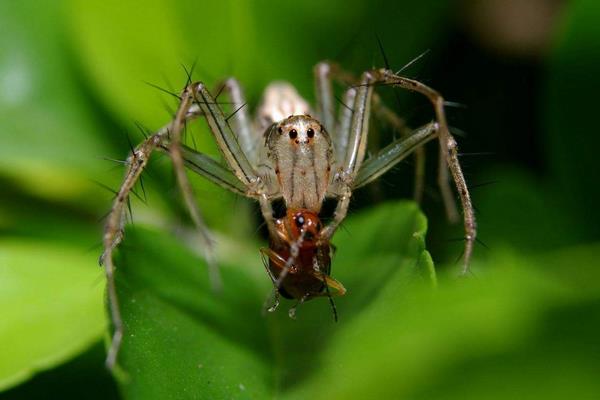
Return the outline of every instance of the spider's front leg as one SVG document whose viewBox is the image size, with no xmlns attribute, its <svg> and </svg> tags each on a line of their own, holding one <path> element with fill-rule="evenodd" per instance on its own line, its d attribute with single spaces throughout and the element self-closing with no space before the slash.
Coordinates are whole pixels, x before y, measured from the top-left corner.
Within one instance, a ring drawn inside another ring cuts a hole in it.
<svg viewBox="0 0 600 400">
<path fill-rule="evenodd" d="M 205 256 L 210 269 L 213 284 L 218 284 L 218 278 L 210 241 L 208 231 L 203 222 L 197 206 L 193 200 L 191 189 L 185 175 L 183 160 L 179 141 L 184 124 L 200 116 L 203 112 L 198 105 L 194 103 L 194 94 L 192 89 L 190 85 L 184 89 L 181 97 L 181 102 L 174 120 L 137 146 L 127 160 L 127 168 L 123 182 L 115 198 L 104 229 L 103 244 L 104 249 L 100 259 L 100 264 L 104 266 L 107 279 L 107 292 L 114 331 L 106 362 L 109 369 L 114 369 L 123 336 L 123 325 L 116 288 L 113 255 L 115 249 L 123 239 L 124 231 L 126 207 L 128 203 L 130 194 L 145 168 L 152 153 L 158 148 L 169 148 L 169 153 L 173 162 L 176 175 L 191 216 L 202 235 L 206 246 Z"/>
<path fill-rule="evenodd" d="M 184 167 L 188 167 L 213 182 L 233 192 L 252 198 L 258 199 L 269 230 L 274 232 L 273 215 L 270 202 L 270 189 L 257 174 L 245 155 L 237 139 L 218 104 L 200 81 L 187 86 L 182 93 L 180 105 L 173 121 L 139 145 L 128 159 L 128 166 L 123 183 L 114 201 L 105 229 L 104 240 L 104 251 L 100 261 L 104 264 L 107 277 L 107 287 L 114 332 L 106 363 L 111 370 L 116 365 L 117 355 L 123 336 L 123 326 L 115 284 L 113 254 L 115 248 L 122 241 L 125 218 L 125 210 L 129 194 L 143 171 L 152 152 L 158 148 L 168 152 L 173 162 L 177 180 L 192 218 L 206 244 L 208 253 L 205 257 L 210 269 L 213 286 L 218 282 L 216 264 L 212 256 L 210 235 L 202 220 L 200 212 L 194 200 L 192 191 Z M 206 118 L 211 132 L 228 166 L 223 166 L 206 155 L 197 152 L 181 144 L 181 132 L 187 123 L 202 115 Z M 231 94 L 235 102 L 242 102 L 241 92 L 235 96 L 236 83 L 234 81 Z M 249 132 L 246 122 L 238 117 L 237 126 Z"/>
<path fill-rule="evenodd" d="M 347 156 L 350 132 L 354 111 L 354 106 L 357 90 L 356 84 L 358 80 L 352 74 L 345 71 L 338 65 L 330 62 L 319 62 L 314 69 L 318 116 L 332 134 L 332 138 L 335 144 L 335 155 L 337 160 L 343 162 Z M 406 137 L 411 133 L 411 129 L 406 125 L 405 121 L 385 105 L 377 93 L 372 93 L 372 105 L 375 115 L 390 125 L 396 132 L 400 133 L 401 137 Z M 423 147 L 417 147 L 414 151 L 415 165 L 414 198 L 417 203 L 421 202 L 424 189 L 425 171 L 425 152 Z M 345 91 L 337 122 L 334 117 L 334 106 L 333 81 L 348 87 Z M 448 216 L 453 221 L 454 209 Z"/>
<path fill-rule="evenodd" d="M 411 152 L 419 148 L 427 141 L 436 136 L 439 138 L 440 145 L 441 161 L 439 180 L 448 213 L 454 209 L 453 193 L 448 186 L 447 167 L 452 172 L 452 176 L 459 193 L 464 214 L 465 242 L 463 273 L 467 273 L 476 235 L 476 226 L 473 208 L 468 190 L 458 159 L 457 143 L 449 132 L 444 111 L 444 100 L 440 94 L 420 82 L 398 76 L 388 70 L 375 70 L 365 72 L 362 76 L 360 84 L 356 86 L 356 96 L 353 108 L 353 116 L 349 136 L 347 152 L 341 169 L 336 175 L 329 193 L 338 199 L 333 221 L 323 229 L 322 234 L 330 238 L 346 215 L 352 190 L 369 182 L 385 172 Z M 374 158 L 363 164 L 367 138 L 373 87 L 377 85 L 389 85 L 403 88 L 423 94 L 433 103 L 437 122 L 419 129 L 408 136 L 394 142 Z"/>
<path fill-rule="evenodd" d="M 204 256 L 209 268 L 209 276 L 213 289 L 218 291 L 221 290 L 222 284 L 214 255 L 214 243 L 209 231 L 200 212 L 200 210 L 194 198 L 190 182 L 186 174 L 181 145 L 181 133 L 184 127 L 187 122 L 185 117 L 195 101 L 196 95 L 194 85 L 188 85 L 183 91 L 181 98 L 181 102 L 170 128 L 170 134 L 172 138 L 169 151 L 177 181 L 179 186 L 191 218 L 199 233 L 204 245 Z"/>
<path fill-rule="evenodd" d="M 100 264 L 104 266 L 107 280 L 107 293 L 114 331 L 110 348 L 107 355 L 106 364 L 109 369 L 113 369 L 116 363 L 116 359 L 123 335 L 123 326 L 116 289 L 116 285 L 114 276 L 115 268 L 113 260 L 113 251 L 123 239 L 124 231 L 126 206 L 128 202 L 129 195 L 144 169 L 152 152 L 162 143 L 164 137 L 160 132 L 148 138 L 134 150 L 127 160 L 128 166 L 123 183 L 115 198 L 105 226 L 103 241 L 104 250 L 100 258 Z"/>
<path fill-rule="evenodd" d="M 369 86 L 379 84 L 386 84 L 422 94 L 428 98 L 432 104 L 434 109 L 438 126 L 438 135 L 440 147 L 440 163 L 438 182 L 442 190 L 449 217 L 453 209 L 456 214 L 452 192 L 448 186 L 447 168 L 449 169 L 458 192 L 463 210 L 463 220 L 465 232 L 465 243 L 462 274 L 467 274 L 476 236 L 476 221 L 470 195 L 458 158 L 458 149 L 456 141 L 449 131 L 444 109 L 444 98 L 436 91 L 418 81 L 396 75 L 391 70 L 380 69 L 368 73 L 371 77 L 367 83 Z M 455 218 L 459 219 L 457 213 Z"/>
</svg>

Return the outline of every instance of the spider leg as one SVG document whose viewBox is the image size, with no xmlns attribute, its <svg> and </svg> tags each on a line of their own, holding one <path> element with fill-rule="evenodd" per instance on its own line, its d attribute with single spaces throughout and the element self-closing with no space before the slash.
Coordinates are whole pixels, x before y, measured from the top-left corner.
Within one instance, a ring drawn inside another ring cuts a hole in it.
<svg viewBox="0 0 600 400">
<path fill-rule="evenodd" d="M 194 199 L 193 192 L 191 185 L 185 171 L 185 165 L 182 153 L 181 144 L 181 133 L 186 123 L 185 116 L 192 105 L 194 101 L 194 89 L 190 84 L 182 91 L 180 104 L 174 119 L 171 124 L 170 132 L 172 141 L 169 148 L 169 152 L 173 165 L 177 181 L 190 215 L 202 239 L 205 251 L 204 254 L 209 270 L 209 276 L 212 287 L 216 290 L 220 290 L 222 285 L 220 276 L 214 254 L 214 242 L 201 214 L 199 207 Z"/>
<path fill-rule="evenodd" d="M 261 178 L 264 189 L 268 194 L 269 201 L 279 196 L 279 192 L 273 183 L 276 179 L 274 175 L 274 171 L 265 163 L 261 163 L 261 146 L 264 142 L 263 133 L 260 129 L 255 129 L 251 121 L 242 87 L 235 78 L 229 78 L 222 83 L 222 88 L 231 100 L 233 112 L 225 119 L 225 123 L 231 120 L 232 130 L 237 136 L 238 141 L 243 153 L 250 163 L 254 168 L 254 173 Z M 269 213 L 267 205 L 264 200 L 260 205 L 264 211 Z"/>
<path fill-rule="evenodd" d="M 364 159 L 373 87 L 377 85 L 388 85 L 402 88 L 423 94 L 431 101 L 435 111 L 441 159 L 438 179 L 449 219 L 454 221 L 458 217 L 451 189 L 448 184 L 448 168 L 450 169 L 455 184 L 458 190 L 463 210 L 463 219 L 465 231 L 465 241 L 464 262 L 462 272 L 467 274 L 476 235 L 476 225 L 473 207 L 465 180 L 458 159 L 458 153 L 456 141 L 449 132 L 444 110 L 444 99 L 438 92 L 417 81 L 399 76 L 388 70 L 382 69 L 364 72 L 361 78 L 360 84 L 356 86 L 357 93 L 353 108 L 354 112 L 350 132 L 349 145 L 343 167 L 335 176 L 331 191 L 334 195 L 338 197 L 338 201 L 332 222 L 324 228 L 321 233 L 326 239 L 331 237 L 347 213 L 353 183 Z M 377 170 L 371 166 L 369 169 Z"/>
<path fill-rule="evenodd" d="M 367 72 L 363 75 L 361 86 L 391 85 L 422 94 L 429 99 L 433 106 L 438 127 L 438 138 L 440 145 L 440 165 L 438 179 L 446 207 L 446 211 L 450 220 L 454 220 L 458 218 L 452 191 L 448 184 L 448 169 L 449 169 L 460 197 L 463 213 L 463 221 L 465 232 L 465 245 L 462 274 L 467 274 L 476 236 L 476 221 L 470 196 L 458 158 L 458 150 L 456 141 L 449 131 L 444 110 L 444 99 L 438 92 L 417 81 L 399 76 L 387 69 L 380 69 Z"/>
<path fill-rule="evenodd" d="M 374 93 L 373 98 L 373 108 L 375 113 L 379 118 L 388 122 L 394 129 L 396 131 L 400 133 L 401 137 L 408 137 L 411 133 L 411 129 L 406 125 L 405 121 L 383 103 L 380 97 L 377 93 Z M 414 149 L 415 166 L 414 187 L 413 191 L 414 199 L 417 203 L 421 203 L 424 189 L 425 171 L 425 147 L 419 146 Z"/>
<path fill-rule="evenodd" d="M 227 78 L 222 84 L 223 89 L 230 99 L 232 107 L 232 113 L 227 119 L 231 121 L 232 128 L 233 132 L 237 134 L 239 144 L 244 153 L 251 163 L 255 165 L 257 158 L 258 145 L 260 142 L 259 138 L 254 137 L 250 116 L 242 87 L 236 78 Z"/>
<path fill-rule="evenodd" d="M 460 184 L 461 179 L 464 183 L 464 178 L 457 159 L 456 162 L 451 162 L 451 157 L 449 151 L 451 147 L 456 147 L 456 143 L 449 131 L 444 110 L 444 99 L 438 92 L 427 86 L 415 80 L 399 76 L 388 70 L 383 69 L 371 71 L 373 74 L 378 76 L 369 84 L 376 85 L 389 85 L 420 93 L 428 98 L 432 104 L 440 127 L 439 141 L 440 141 L 438 176 L 438 185 L 440 189 L 445 207 L 447 217 L 452 222 L 457 222 L 459 218 L 453 193 L 449 183 L 448 169 L 450 169 L 459 192 L 463 185 L 466 189 L 466 184 Z M 461 193 L 461 201 L 463 209 L 470 208 L 470 199 L 464 199 Z M 469 207 L 466 207 L 468 202 Z"/>
<path fill-rule="evenodd" d="M 365 161 L 357 173 L 355 178 L 352 183 L 353 190 L 361 187 L 376 179 L 392 168 L 404 159 L 433 139 L 437 137 L 438 128 L 436 123 L 431 123 L 421 127 L 410 133 L 396 140 L 381 150 L 374 156 Z"/>
<path fill-rule="evenodd" d="M 264 181 L 256 172 L 244 153 L 238 141 L 221 109 L 208 91 L 203 83 L 197 82 L 192 85 L 195 101 L 203 112 L 220 151 L 232 172 L 246 189 L 246 196 L 256 198 L 259 202 L 263 216 L 266 222 L 269 231 L 271 235 L 276 235 L 277 233 L 274 223 L 273 212 L 270 200 L 268 185 Z"/>
<path fill-rule="evenodd" d="M 195 150 L 185 145 L 181 145 L 182 155 L 186 167 L 192 171 L 202 176 L 215 184 L 220 186 L 232 192 L 247 197 L 246 188 L 229 169 L 211 157 Z M 168 145 L 162 148 L 168 152 Z"/>
<path fill-rule="evenodd" d="M 356 88 L 351 86 L 346 89 L 339 108 L 339 113 L 337 122 L 334 117 L 335 107 L 335 97 L 333 91 L 332 80 L 336 80 L 343 84 L 347 84 L 346 80 L 350 80 L 354 83 L 354 78 L 347 74 L 342 73 L 339 67 L 335 64 L 327 62 L 321 62 L 314 67 L 316 96 L 318 117 L 330 134 L 334 144 L 335 160 L 340 163 L 344 160 L 347 151 L 348 141 L 353 112 L 353 107 L 356 94 Z"/>
<path fill-rule="evenodd" d="M 334 140 L 334 148 L 336 160 L 343 162 L 348 146 L 352 118 L 354 111 L 353 107 L 356 95 L 356 89 L 353 87 L 349 87 L 345 92 L 342 101 L 343 103 L 339 109 L 338 124 L 336 130 L 336 136 Z"/>
<path fill-rule="evenodd" d="M 116 196 L 106 223 L 103 239 L 104 250 L 100 258 L 100 264 L 104 266 L 107 279 L 107 285 L 108 299 L 111 312 L 114 331 L 106 362 L 107 367 L 112 370 L 116 363 L 116 359 L 123 335 L 123 326 L 116 289 L 114 273 L 115 269 L 113 258 L 114 250 L 122 240 L 124 232 L 126 206 L 129 194 L 138 180 L 146 165 L 151 154 L 165 138 L 160 132 L 151 136 L 138 146 L 127 159 L 128 166 L 123 183 Z"/>
<path fill-rule="evenodd" d="M 448 185 L 448 170 L 449 168 L 460 198 L 463 211 L 463 220 L 465 231 L 465 245 L 463 269 L 463 274 L 468 273 L 469 263 L 472 255 L 473 247 L 476 237 L 476 222 L 473 207 L 468 189 L 458 158 L 458 149 L 456 141 L 449 131 L 444 110 L 444 99 L 438 92 L 417 81 L 399 76 L 388 70 L 377 70 L 374 75 L 378 81 L 384 84 L 389 84 L 422 94 L 428 98 L 434 107 L 437 122 L 439 127 L 438 136 L 440 144 L 440 164 L 438 180 L 445 201 L 447 214 L 451 220 L 458 218 L 451 189 Z"/>
<path fill-rule="evenodd" d="M 351 74 L 343 70 L 337 64 L 328 62 L 320 62 L 314 69 L 316 84 L 317 109 L 321 119 L 326 121 L 333 120 L 334 100 L 332 85 L 332 79 L 344 85 L 350 85 L 346 90 L 338 118 L 338 126 L 331 123 L 325 123 L 325 127 L 336 126 L 332 135 L 336 159 L 339 163 L 344 161 L 347 153 L 350 129 L 352 119 L 354 102 L 356 95 L 356 85 L 357 79 Z M 406 124 L 404 120 L 382 102 L 381 98 L 377 93 L 373 93 L 372 106 L 376 115 L 387 122 L 403 136 L 410 134 L 411 130 Z M 425 148 L 417 147 L 414 154 L 415 162 L 414 199 L 420 204 L 424 190 L 425 168 Z"/>
<path fill-rule="evenodd" d="M 236 136 L 229 125 L 223 112 L 203 83 L 197 82 L 192 85 L 195 101 L 200 107 L 206 117 L 210 129 L 225 160 L 235 175 L 249 190 L 254 189 L 258 192 L 258 186 L 260 179 L 255 172 L 254 169 L 246 157 L 240 145 Z"/>
<path fill-rule="evenodd" d="M 202 235 L 208 246 L 212 244 L 208 231 L 205 227 L 201 215 L 192 195 L 192 191 L 184 169 L 186 164 L 196 172 L 203 171 L 205 176 L 212 173 L 217 175 L 212 180 L 233 191 L 242 191 L 247 196 L 259 199 L 263 213 L 270 228 L 274 231 L 271 206 L 265 186 L 256 174 L 246 158 L 222 111 L 202 83 L 194 83 L 185 88 L 181 96 L 181 102 L 173 121 L 148 138 L 134 150 L 128 159 L 128 167 L 122 184 L 113 203 L 105 228 L 103 240 L 104 250 L 100 260 L 106 270 L 108 298 L 114 331 L 106 362 L 110 370 L 115 367 L 118 353 L 123 337 L 123 324 L 119 306 L 114 273 L 115 269 L 113 258 L 114 250 L 123 239 L 125 220 L 125 212 L 128 196 L 144 169 L 152 152 L 158 148 L 168 151 L 173 162 L 178 182 L 192 218 Z M 201 115 L 205 116 L 217 143 L 231 171 L 227 171 L 215 162 L 207 161 L 208 157 L 181 145 L 181 132 L 186 124 Z M 211 268 L 211 279 L 214 284 L 219 282 L 216 268 Z M 216 266 L 209 248 L 205 256 L 210 267 L 211 263 Z"/>
<path fill-rule="evenodd" d="M 115 249 L 123 239 L 126 220 L 125 215 L 129 195 L 137 182 L 146 166 L 150 156 L 157 147 L 168 145 L 171 123 L 148 138 L 134 149 L 127 159 L 127 168 L 123 182 L 114 200 L 104 228 L 103 245 L 103 252 L 99 260 L 100 264 L 104 266 L 107 282 L 107 289 L 108 299 L 114 331 L 106 361 L 107 368 L 111 369 L 115 368 L 118 351 L 123 337 L 123 325 L 119 305 L 114 274 L 115 270 L 113 255 Z M 203 114 L 198 106 L 194 105 L 186 110 L 183 117 L 186 122 L 192 121 Z"/>
<path fill-rule="evenodd" d="M 334 211 L 332 221 L 324 227 L 320 233 L 321 238 L 329 239 L 332 237 L 342 220 L 346 217 L 352 193 L 352 184 L 357 171 L 360 167 L 365 156 L 372 94 L 374 90 L 368 85 L 364 84 L 356 85 L 356 94 L 353 108 L 352 121 L 350 126 L 347 151 L 343 163 L 338 172 L 334 175 L 332 185 L 330 190 L 330 194 L 338 198 L 338 202 Z M 361 83 L 366 82 L 369 77 L 366 72 L 361 79 Z"/>
<path fill-rule="evenodd" d="M 329 132 L 333 135 L 337 134 L 336 129 L 335 112 L 335 108 L 333 88 L 331 77 L 332 69 L 332 65 L 326 62 L 321 62 L 314 67 L 315 83 L 316 102 L 318 118 Z"/>
</svg>

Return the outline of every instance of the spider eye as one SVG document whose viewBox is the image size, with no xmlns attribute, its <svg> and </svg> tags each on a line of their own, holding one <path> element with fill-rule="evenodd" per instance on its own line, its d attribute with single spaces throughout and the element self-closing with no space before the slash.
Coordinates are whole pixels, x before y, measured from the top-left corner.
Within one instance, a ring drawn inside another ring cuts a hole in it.
<svg viewBox="0 0 600 400">
<path fill-rule="evenodd" d="M 289 133 L 290 140 L 291 139 L 295 139 L 297 136 L 297 131 L 294 129 L 292 129 Z"/>
<path fill-rule="evenodd" d="M 305 221 L 304 217 L 302 215 L 295 217 L 295 222 L 296 226 L 300 228 L 301 227 L 304 225 Z"/>
<path fill-rule="evenodd" d="M 313 129 L 311 128 L 310 127 L 307 131 L 307 135 L 309 138 L 313 138 L 315 133 Z"/>
<path fill-rule="evenodd" d="M 282 127 L 278 127 L 278 132 L 281 134 L 283 132 Z"/>
</svg>

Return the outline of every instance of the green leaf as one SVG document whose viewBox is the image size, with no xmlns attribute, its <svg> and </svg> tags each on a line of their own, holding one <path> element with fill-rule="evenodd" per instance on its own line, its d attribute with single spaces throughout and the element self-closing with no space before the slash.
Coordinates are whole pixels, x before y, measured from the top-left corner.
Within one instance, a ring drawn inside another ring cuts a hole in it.
<svg viewBox="0 0 600 400">
<path fill-rule="evenodd" d="M 136 120 L 153 131 L 170 121 L 172 113 L 165 111 L 165 104 L 174 110 L 178 104 L 177 99 L 145 84 L 147 82 L 177 93 L 181 90 L 187 79 L 183 66 L 189 70 L 196 61 L 194 77 L 215 88 L 219 81 L 233 75 L 239 79 L 246 91 L 250 109 L 255 108 L 261 91 L 270 81 L 283 79 L 293 82 L 306 97 L 313 98 L 312 67 L 322 59 L 338 59 L 343 62 L 354 57 L 360 60 L 358 73 L 372 66 L 373 53 L 378 51 L 376 39 L 368 25 L 377 23 L 393 67 L 399 68 L 429 47 L 435 35 L 440 31 L 447 7 L 433 1 L 404 5 L 377 7 L 361 0 L 322 2 L 313 0 L 302 3 L 236 1 L 203 2 L 184 0 L 175 2 L 162 0 L 145 3 L 142 8 L 138 4 L 113 0 L 98 2 L 70 0 L 65 8 L 74 52 L 81 63 L 88 83 L 101 104 L 123 127 L 132 127 Z M 240 230 L 239 223 L 228 211 L 238 204 L 234 197 L 202 179 L 195 184 L 199 200 L 209 225 L 227 231 Z M 198 149 L 212 155 L 220 155 L 204 122 L 189 125 Z M 106 132 L 106 135 L 123 135 L 123 132 Z M 399 33 L 406 33 L 402 40 L 396 40 Z M 227 114 L 234 111 L 223 105 Z M 384 65 L 379 56 L 377 64 Z M 224 93 L 219 100 L 226 101 Z"/>
<path fill-rule="evenodd" d="M 139 228 L 130 229 L 118 261 L 118 287 L 125 325 L 125 337 L 119 360 L 129 377 L 121 382 L 123 391 L 130 398 L 200 397 L 209 398 L 259 398 L 270 397 L 305 379 L 322 361 L 321 352 L 356 324 L 355 320 L 362 320 L 377 312 L 392 317 L 388 304 L 418 282 L 431 282 L 434 277 L 432 262 L 424 248 L 425 220 L 414 204 L 403 202 L 384 206 L 348 219 L 346 225 L 349 235 L 339 234 L 332 275 L 344 282 L 348 290 L 347 296 L 336 300 L 341 322 L 334 323 L 327 299 L 312 300 L 298 309 L 298 321 L 289 320 L 285 309 L 293 303 L 285 301 L 274 315 L 261 316 L 262 305 L 271 288 L 257 249 L 243 265 L 223 265 L 225 290 L 219 297 L 210 292 L 206 269 L 198 258 L 169 235 L 148 232 Z M 378 232 L 387 237 L 377 243 L 373 235 Z"/>
<path fill-rule="evenodd" d="M 334 323 L 326 299 L 313 300 L 299 307 L 297 321 L 289 319 L 285 310 L 294 303 L 284 301 L 276 312 L 262 317 L 260 310 L 270 286 L 257 251 L 248 253 L 247 247 L 227 247 L 238 254 L 227 258 L 245 261 L 223 265 L 225 292 L 219 296 L 212 295 L 203 263 L 171 236 L 138 228 L 130 230 L 118 260 L 118 286 L 127 331 L 119 359 L 128 377 L 120 382 L 125 398 L 273 398 L 292 399 L 315 398 L 444 398 L 558 398 L 573 390 L 592 397 L 600 393 L 596 365 L 589 356 L 600 352 L 594 333 L 600 326 L 598 278 L 600 246 L 582 246 L 526 257 L 499 244 L 487 260 L 474 266 L 478 278 L 463 280 L 444 277 L 435 289 L 432 261 L 424 248 L 425 220 L 413 203 L 390 203 L 350 217 L 335 238 L 337 248 L 332 275 L 348 288 L 347 296 L 335 299 L 341 321 Z"/>
<path fill-rule="evenodd" d="M 257 2 L 227 0 L 218 2 L 178 1 L 152 1 L 143 6 L 111 0 L 100 3 L 70 0 L 67 8 L 74 46 L 86 69 L 91 83 L 112 113 L 127 124 L 137 120 L 154 127 L 164 123 L 169 114 L 156 112 L 161 106 L 159 98 L 174 100 L 142 83 L 150 82 L 177 92 L 185 83 L 186 77 L 181 64 L 189 68 L 196 59 L 196 76 L 210 85 L 229 76 L 236 76 L 248 91 L 251 100 L 256 100 L 260 92 L 271 80 L 286 79 L 300 86 L 304 94 L 310 96 L 312 91 L 312 66 L 322 59 L 347 60 L 350 55 L 361 58 L 360 68 L 371 68 L 373 53 L 379 52 L 373 31 L 366 25 L 376 24 L 394 68 L 399 68 L 429 47 L 441 28 L 447 6 L 433 1 L 377 7 L 360 0 L 347 1 L 337 0 L 325 3 L 314 0 L 294 4 L 262 0 Z M 404 32 L 405 38 L 397 39 Z"/>
<path fill-rule="evenodd" d="M 98 157 L 109 155 L 109 147 L 101 135 L 76 76 L 63 35 L 60 9 L 55 3 L 19 2 L 1 2 L 0 7 L 0 117 L 0 135 L 2 142 L 0 149 L 0 176 L 10 178 L 16 185 L 35 195 L 54 200 L 68 199 L 93 203 L 96 199 L 90 177 L 99 175 L 107 166 L 98 162 Z"/>
<path fill-rule="evenodd" d="M 600 292 L 596 283 L 582 284 L 585 279 L 598 282 L 600 245 L 558 251 L 535 258 L 526 258 L 506 248 L 499 251 L 484 265 L 476 266 L 481 272 L 479 278 L 459 281 L 443 278 L 435 292 L 418 287 L 406 287 L 400 295 L 395 287 L 400 281 L 396 280 L 381 289 L 385 302 L 365 310 L 351 322 L 351 326 L 339 331 L 321 351 L 320 357 L 323 362 L 313 367 L 315 372 L 281 397 L 288 399 L 319 398 L 348 398 L 475 399 L 536 398 L 559 399 L 574 391 L 584 398 L 596 398 L 600 392 L 600 384 L 595 377 L 598 372 L 597 356 L 600 349 L 595 333 L 600 326 Z M 545 267 L 548 260 L 552 260 L 554 273 L 548 274 Z M 566 274 L 576 275 L 576 279 L 564 279 Z"/>
<path fill-rule="evenodd" d="M 2 311 L 2 319 L 0 323 L 0 341 L 3 345 L 0 361 L 0 390 L 22 381 L 38 371 L 54 367 L 84 350 L 99 339 L 105 326 L 102 297 L 103 288 L 101 271 L 94 267 L 96 257 L 92 254 L 84 254 L 81 248 L 30 240 L 1 239 L 0 244 L 0 307 Z"/>
</svg>

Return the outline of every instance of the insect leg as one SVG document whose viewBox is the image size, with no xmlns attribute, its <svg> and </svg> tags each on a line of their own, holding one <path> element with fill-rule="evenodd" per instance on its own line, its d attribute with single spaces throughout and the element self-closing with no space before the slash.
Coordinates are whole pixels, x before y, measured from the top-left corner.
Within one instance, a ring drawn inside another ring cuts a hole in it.
<svg viewBox="0 0 600 400">
<path fill-rule="evenodd" d="M 296 313 L 298 306 L 304 303 L 310 296 L 308 293 L 301 298 L 289 309 L 288 314 L 290 318 L 295 320 L 296 318 Z"/>
<path fill-rule="evenodd" d="M 269 267 L 269 260 L 279 260 L 273 262 L 280 262 L 284 264 L 286 262 L 279 255 L 269 248 L 260 248 L 263 264 L 272 282 L 274 287 L 273 294 L 268 296 L 263 305 L 263 310 L 270 312 L 274 312 L 279 305 L 280 301 L 280 295 L 278 287 L 276 285 L 276 279 Z M 273 297 L 273 301 L 271 306 L 267 305 L 271 302 L 271 297 Z"/>
<path fill-rule="evenodd" d="M 265 257 L 274 263 L 274 265 L 280 268 L 284 268 L 285 264 L 286 264 L 286 260 L 270 248 L 261 247 L 260 249 L 261 255 Z M 267 270 L 267 272 L 274 284 L 277 280 L 269 268 L 267 263 L 265 259 L 263 259 L 265 267 Z"/>
<path fill-rule="evenodd" d="M 338 281 L 330 276 L 329 276 L 324 273 L 320 272 L 318 273 L 314 273 L 313 276 L 325 283 L 328 288 L 332 288 L 337 291 L 332 294 L 324 294 L 321 296 L 328 296 L 332 295 L 339 296 L 344 296 L 347 290 L 345 288 L 342 283 Z"/>
</svg>

